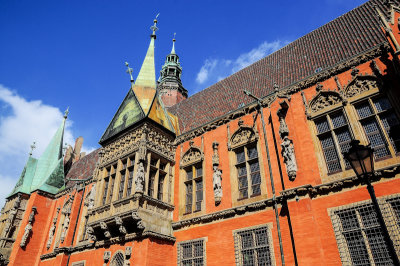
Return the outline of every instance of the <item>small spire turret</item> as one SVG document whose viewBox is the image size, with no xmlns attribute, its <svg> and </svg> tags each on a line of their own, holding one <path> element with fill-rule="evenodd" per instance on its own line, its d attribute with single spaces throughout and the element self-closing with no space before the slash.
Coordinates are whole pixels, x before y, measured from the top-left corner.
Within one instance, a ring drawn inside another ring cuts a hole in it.
<svg viewBox="0 0 400 266">
<path fill-rule="evenodd" d="M 29 156 L 32 156 L 33 152 L 33 151 L 36 147 L 35 143 L 36 145 L 36 143 L 34 140 L 30 147 L 31 149 L 30 154 L 29 152 Z"/>
</svg>

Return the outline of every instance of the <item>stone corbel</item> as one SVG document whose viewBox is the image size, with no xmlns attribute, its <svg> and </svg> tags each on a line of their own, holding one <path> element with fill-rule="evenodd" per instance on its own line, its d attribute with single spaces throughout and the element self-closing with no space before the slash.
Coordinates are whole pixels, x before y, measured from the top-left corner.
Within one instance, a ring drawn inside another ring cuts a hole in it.
<svg viewBox="0 0 400 266">
<path fill-rule="evenodd" d="M 136 211 L 133 211 L 132 214 L 132 218 L 134 221 L 135 223 L 136 221 L 136 225 L 139 230 L 144 230 L 145 228 L 145 227 L 142 220 L 139 216 Z"/>
<path fill-rule="evenodd" d="M 104 235 L 107 239 L 111 238 L 111 234 L 106 223 L 104 222 L 100 222 L 100 228 L 104 231 Z"/>
<path fill-rule="evenodd" d="M 32 208 L 31 212 L 29 216 L 28 223 L 25 227 L 23 236 L 22 237 L 21 244 L 20 242 L 20 247 L 25 248 L 27 244 L 27 242 L 31 234 L 32 230 L 32 226 L 34 222 L 34 216 L 36 215 L 37 211 L 36 207 L 32 207 Z"/>
<path fill-rule="evenodd" d="M 89 226 L 88 226 L 86 230 L 86 232 L 88 235 L 88 237 L 90 240 L 95 242 L 97 240 L 97 236 L 96 238 L 93 227 Z"/>
<path fill-rule="evenodd" d="M 123 224 L 123 220 L 120 218 L 122 217 L 116 216 L 115 219 L 116 224 L 119 226 L 119 232 L 124 235 L 128 234 L 127 233 L 127 231 L 124 225 Z"/>
</svg>

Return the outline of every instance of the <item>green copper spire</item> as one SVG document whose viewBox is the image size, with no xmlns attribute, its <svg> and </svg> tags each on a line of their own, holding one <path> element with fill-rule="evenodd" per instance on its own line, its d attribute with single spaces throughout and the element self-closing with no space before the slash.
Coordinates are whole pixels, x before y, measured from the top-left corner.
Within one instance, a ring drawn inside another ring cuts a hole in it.
<svg viewBox="0 0 400 266">
<path fill-rule="evenodd" d="M 54 194 L 58 192 L 64 185 L 64 179 L 63 156 L 63 139 L 65 124 L 67 118 L 68 112 L 68 108 L 64 115 L 64 119 L 42 155 L 37 161 L 36 170 L 32 181 L 31 188 L 31 192 L 38 189 L 44 191 Z"/>
<path fill-rule="evenodd" d="M 17 193 L 21 193 L 30 194 L 30 190 L 33 178 L 34 177 L 37 163 L 37 159 L 36 159 L 32 157 L 33 149 L 36 148 L 35 143 L 34 141 L 31 147 L 31 151 L 30 151 L 28 160 L 22 172 L 18 181 L 13 190 L 9 195 L 8 197 L 9 197 Z"/>
<path fill-rule="evenodd" d="M 135 85 L 139 86 L 155 88 L 156 86 L 154 55 L 154 42 L 156 38 L 156 34 L 155 33 L 158 29 L 156 25 L 157 25 L 157 18 L 159 14 L 158 14 L 154 20 L 154 24 L 151 28 L 152 32 L 153 31 L 148 49 L 144 60 L 136 81 Z"/>
</svg>

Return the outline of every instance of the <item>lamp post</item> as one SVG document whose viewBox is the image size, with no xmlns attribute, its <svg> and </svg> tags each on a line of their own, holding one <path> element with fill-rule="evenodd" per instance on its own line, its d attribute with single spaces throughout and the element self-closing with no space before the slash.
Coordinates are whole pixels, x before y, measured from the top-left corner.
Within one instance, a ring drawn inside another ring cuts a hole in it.
<svg viewBox="0 0 400 266">
<path fill-rule="evenodd" d="M 350 148 L 348 152 L 343 153 L 344 158 L 348 161 L 356 174 L 358 178 L 367 184 L 367 189 L 370 195 L 375 211 L 377 215 L 378 221 L 382 230 L 384 239 L 389 250 L 389 254 L 392 260 L 394 265 L 400 265 L 399 259 L 397 255 L 395 250 L 394 245 L 391 239 L 381 211 L 375 194 L 374 188 L 370 182 L 370 178 L 374 172 L 374 162 L 373 149 L 369 146 L 360 145 L 359 140 L 352 140 L 350 144 Z"/>
<path fill-rule="evenodd" d="M 269 149 L 267 140 L 265 122 L 262 109 L 262 100 L 254 95 L 250 92 L 246 90 L 243 90 L 244 93 L 257 101 L 257 102 L 261 116 L 261 120 L 263 129 L 264 140 L 266 149 L 267 158 L 269 169 L 270 182 L 271 182 L 272 197 L 277 225 L 277 227 L 279 242 L 281 257 L 282 266 L 283 265 L 285 265 L 284 255 L 283 248 L 281 233 L 280 226 L 279 215 L 278 211 L 276 198 L 275 194 L 275 190 L 273 176 L 270 158 Z"/>
</svg>

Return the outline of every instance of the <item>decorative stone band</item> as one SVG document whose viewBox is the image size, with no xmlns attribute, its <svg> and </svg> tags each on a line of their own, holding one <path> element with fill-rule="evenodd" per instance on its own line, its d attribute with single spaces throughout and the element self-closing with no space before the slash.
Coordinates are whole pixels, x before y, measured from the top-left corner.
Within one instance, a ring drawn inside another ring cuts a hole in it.
<svg viewBox="0 0 400 266">
<path fill-rule="evenodd" d="M 217 220 L 229 218 L 247 213 L 259 211 L 273 206 L 273 198 L 260 201 L 249 204 L 228 209 L 210 214 L 200 216 L 172 223 L 172 229 L 177 230 L 196 224 L 206 224 Z M 307 196 L 313 198 L 333 192 L 337 192 L 343 189 L 357 186 L 362 182 L 355 176 L 354 176 L 336 181 L 315 186 L 307 185 L 302 186 L 280 192 L 281 195 L 276 197 L 277 202 L 280 204 L 285 200 L 296 198 L 296 196 Z M 375 176 L 371 181 L 376 182 L 384 178 L 394 178 L 396 174 L 400 174 L 400 165 L 397 165 L 376 171 Z"/>
<path fill-rule="evenodd" d="M 384 54 L 390 49 L 390 44 L 386 41 L 373 47 L 368 50 L 345 61 L 337 64 L 325 70 L 312 75 L 304 79 L 289 85 L 276 92 L 273 92 L 263 98 L 262 106 L 267 107 L 271 104 L 278 98 L 288 98 L 293 94 L 312 86 L 328 78 L 348 70 L 363 63 L 367 62 Z M 210 122 L 193 129 L 177 137 L 174 144 L 177 145 L 190 140 L 229 122 L 250 113 L 254 112 L 257 108 L 257 104 L 251 102 L 250 104 L 215 119 Z"/>
</svg>

